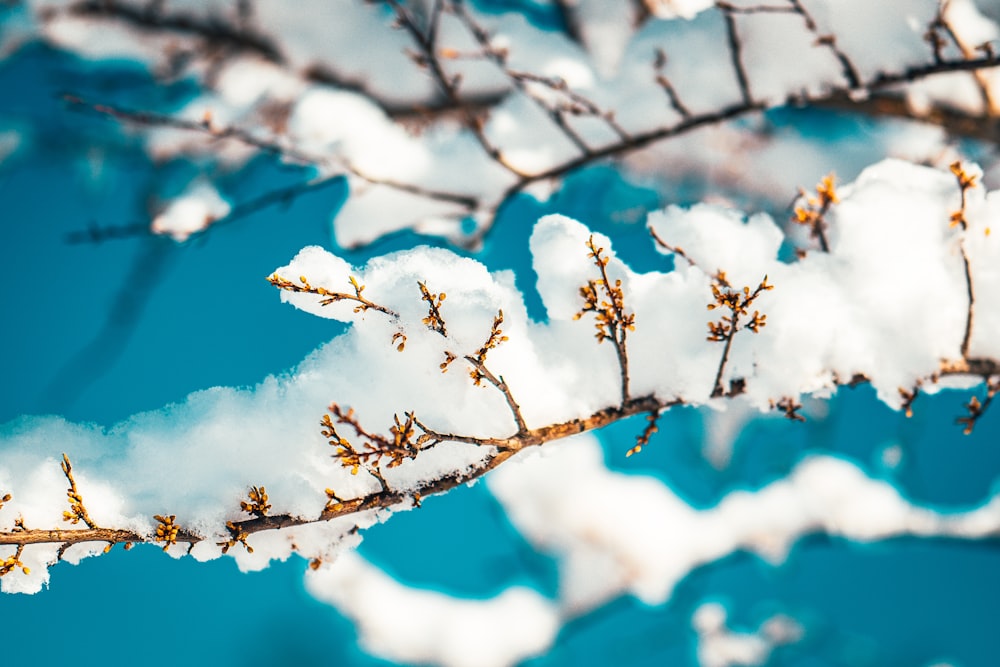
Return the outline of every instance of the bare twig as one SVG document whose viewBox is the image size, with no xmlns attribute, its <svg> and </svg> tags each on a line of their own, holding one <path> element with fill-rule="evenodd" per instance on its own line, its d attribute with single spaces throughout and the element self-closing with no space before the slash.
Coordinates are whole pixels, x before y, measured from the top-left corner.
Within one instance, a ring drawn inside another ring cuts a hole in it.
<svg viewBox="0 0 1000 667">
<path fill-rule="evenodd" d="M 835 34 L 821 34 L 815 20 L 811 14 L 804 6 L 800 0 L 789 0 L 794 12 L 801 15 L 807 29 L 816 36 L 816 44 L 826 47 L 838 60 L 849 89 L 857 89 L 861 87 L 861 78 L 856 67 L 847 54 L 837 46 Z"/>
<path fill-rule="evenodd" d="M 967 173 L 960 162 L 956 162 L 950 165 L 950 169 L 955 176 L 960 189 L 960 208 L 951 215 L 951 227 L 960 226 L 963 232 L 963 236 L 960 240 L 960 252 L 963 262 L 964 276 L 966 285 L 968 304 L 967 314 L 961 349 L 962 357 L 968 357 L 973 325 L 975 297 L 970 261 L 966 250 L 965 237 L 969 228 L 967 217 L 968 191 L 976 186 L 976 175 Z"/>
<path fill-rule="evenodd" d="M 940 59 L 941 44 L 936 29 L 942 30 L 955 45 L 966 59 L 973 58 L 981 50 L 982 46 L 976 47 L 963 40 L 945 16 L 952 0 L 941 0 L 938 9 L 938 13 L 928 30 L 928 35 L 935 35 L 929 38 L 935 48 L 935 58 Z M 991 91 L 989 80 L 985 72 L 977 71 L 973 73 L 984 107 L 985 115 L 991 116 L 996 115 L 1000 108 Z M 993 48 L 987 43 L 985 49 Z"/>
<path fill-rule="evenodd" d="M 737 28 L 734 7 L 726 3 L 717 3 L 716 5 L 721 12 L 725 21 L 728 47 L 733 70 L 736 76 L 742 98 L 745 105 L 749 106 L 754 104 L 752 95 L 750 91 L 748 75 L 742 57 L 742 44 Z"/>
<path fill-rule="evenodd" d="M 460 89 L 461 77 L 447 74 L 440 59 L 437 39 L 444 0 L 434 0 L 427 29 L 423 30 L 415 16 L 398 0 L 386 0 L 396 15 L 398 24 L 402 28 L 411 36 L 420 51 L 411 56 L 416 64 L 427 69 L 435 83 L 453 106 L 462 111 L 467 125 L 486 154 L 497 163 L 519 178 L 523 178 L 527 175 L 508 160 L 486 135 L 482 119 L 464 105 Z"/>
<path fill-rule="evenodd" d="M 283 63 L 284 58 L 280 51 L 268 37 L 254 30 L 243 20 L 239 26 L 234 26 L 217 17 L 202 18 L 182 12 L 165 12 L 161 10 L 162 3 L 149 3 L 144 5 L 116 0 L 82 0 L 69 5 L 66 9 L 69 13 L 85 17 L 115 19 L 144 32 L 169 32 L 189 35 L 203 40 L 206 46 L 216 50 L 222 47 L 233 50 L 252 52 L 272 62 Z"/>
<path fill-rule="evenodd" d="M 561 19 L 566 35 L 573 41 L 579 44 L 583 43 L 579 22 L 576 10 L 576 2 L 573 0 L 555 0 L 554 5 Z"/>
<path fill-rule="evenodd" d="M 451 5 L 454 12 L 476 40 L 482 50 L 483 55 L 497 65 L 515 88 L 524 93 L 549 114 L 555 124 L 585 153 L 590 150 L 584 141 L 567 123 L 565 115 L 589 115 L 601 119 L 623 141 L 629 140 L 629 134 L 616 120 L 613 112 L 602 109 L 590 98 L 573 90 L 563 78 L 543 76 L 536 73 L 510 69 L 507 63 L 507 51 L 494 46 L 487 30 L 477 22 L 466 10 L 463 3 L 459 0 Z M 544 100 L 533 94 L 527 87 L 527 83 L 539 84 L 568 100 L 568 104 L 551 106 Z"/>
<path fill-rule="evenodd" d="M 654 67 L 656 74 L 656 82 L 664 91 L 672 108 L 683 118 L 689 118 L 691 114 L 690 110 L 683 104 L 677 91 L 665 74 L 665 69 L 667 62 L 667 57 L 665 51 L 661 48 L 657 48 L 654 63 Z"/>
<path fill-rule="evenodd" d="M 777 401 L 771 401 L 771 405 L 772 409 L 780 410 L 786 418 L 792 421 L 805 422 L 806 418 L 798 413 L 803 407 L 801 403 L 791 397 L 784 397 Z"/>
</svg>

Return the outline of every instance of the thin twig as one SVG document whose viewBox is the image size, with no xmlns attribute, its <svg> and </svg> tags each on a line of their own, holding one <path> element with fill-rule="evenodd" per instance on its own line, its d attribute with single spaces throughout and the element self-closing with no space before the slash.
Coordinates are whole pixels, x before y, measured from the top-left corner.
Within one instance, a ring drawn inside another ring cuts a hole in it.
<svg viewBox="0 0 1000 667">
<path fill-rule="evenodd" d="M 651 236 L 654 240 L 656 244 L 660 246 L 669 252 L 681 257 L 686 260 L 689 266 L 697 266 L 696 262 L 680 247 L 671 245 L 662 239 L 650 224 L 647 228 Z"/>
<path fill-rule="evenodd" d="M 664 72 L 667 62 L 667 57 L 665 51 L 661 48 L 657 48 L 654 63 L 654 67 L 656 74 L 656 82 L 664 91 L 672 108 L 683 118 L 689 118 L 691 114 L 690 110 L 683 104 L 677 91 Z"/>
<path fill-rule="evenodd" d="M 503 395 L 514 418 L 518 428 L 517 433 L 526 433 L 528 429 L 521 413 L 520 407 L 514 398 L 508 386 L 501 375 L 498 379 L 486 366 L 477 359 L 471 355 L 467 355 L 463 358 L 470 363 L 480 375 L 500 391 Z"/>
<path fill-rule="evenodd" d="M 471 130 L 478 143 L 489 157 L 517 177 L 524 178 L 527 174 L 508 161 L 499 149 L 490 140 L 486 135 L 482 119 L 465 106 L 459 90 L 461 78 L 457 76 L 451 76 L 446 73 L 440 59 L 437 41 L 437 33 L 443 8 L 443 0 L 434 0 L 428 27 L 426 33 L 421 29 L 415 17 L 397 0 L 386 0 L 395 13 L 399 24 L 411 37 L 421 52 L 413 56 L 416 64 L 427 68 L 436 84 L 449 101 L 463 113 L 467 127 Z"/>
<path fill-rule="evenodd" d="M 965 238 L 968 233 L 969 225 L 967 217 L 968 191 L 976 186 L 976 175 L 967 173 L 960 162 L 955 162 L 950 165 L 950 169 L 955 176 L 960 190 L 960 209 L 951 215 L 951 227 L 960 226 L 963 233 L 959 242 L 960 254 L 962 258 L 968 305 L 965 328 L 960 349 L 963 357 L 968 357 L 973 327 L 975 298 L 970 259 L 966 250 Z"/>
<path fill-rule="evenodd" d="M 828 48 L 840 63 L 844 77 L 850 89 L 858 89 L 861 85 L 861 79 L 857 68 L 846 53 L 836 45 L 836 36 L 831 34 L 820 34 L 817 23 L 811 14 L 804 6 L 800 0 L 789 0 L 794 12 L 802 16 L 807 29 L 816 36 L 816 44 Z"/>
<path fill-rule="evenodd" d="M 753 99 L 750 92 L 748 76 L 742 57 L 742 43 L 739 37 L 733 7 L 725 3 L 717 3 L 717 7 L 721 10 L 726 26 L 727 41 L 733 70 L 736 76 L 744 104 L 749 105 L 753 104 Z"/>
<path fill-rule="evenodd" d="M 120 122 L 149 127 L 178 129 L 207 135 L 217 141 L 230 139 L 272 155 L 304 165 L 335 167 L 372 185 L 381 185 L 427 198 L 459 205 L 471 211 L 479 207 L 479 200 L 474 197 L 446 191 L 439 191 L 412 184 L 379 177 L 362 171 L 346 158 L 307 152 L 271 139 L 261 137 L 249 129 L 233 126 L 216 126 L 209 117 L 195 121 L 155 112 L 131 110 L 109 105 L 92 103 L 75 95 L 66 94 L 62 97 L 73 109 L 84 110 L 107 116 Z M 265 195 L 271 201 L 300 186 L 294 186 Z M 324 183 L 338 175 L 318 181 Z"/>
</svg>

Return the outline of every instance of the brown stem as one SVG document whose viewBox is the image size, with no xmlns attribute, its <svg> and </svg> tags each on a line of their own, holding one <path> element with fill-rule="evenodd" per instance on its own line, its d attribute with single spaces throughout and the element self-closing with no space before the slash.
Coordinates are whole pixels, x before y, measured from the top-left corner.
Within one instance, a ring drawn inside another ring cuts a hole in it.
<svg viewBox="0 0 1000 667">
<path fill-rule="evenodd" d="M 613 293 L 604 262 L 598 257 L 597 263 L 601 274 L 606 295 L 615 313 L 615 317 L 609 325 L 612 341 L 614 345 L 620 370 L 621 388 L 621 404 L 624 405 L 628 402 L 630 395 L 629 383 L 630 383 L 628 354 L 627 349 L 627 335 L 626 316 Z"/>
<path fill-rule="evenodd" d="M 963 239 L 961 246 L 961 253 L 963 264 L 968 302 L 968 308 L 965 326 L 961 348 L 961 353 L 964 358 L 968 356 L 973 327 L 974 311 L 974 289 L 969 258 L 966 252 Z"/>
<path fill-rule="evenodd" d="M 834 35 L 820 35 L 817 24 L 813 17 L 804 6 L 800 0 L 788 0 L 796 13 L 802 16 L 807 29 L 815 35 L 817 39 L 816 44 L 826 46 L 840 63 L 844 76 L 850 89 L 858 89 L 862 83 L 856 67 L 845 52 L 836 45 L 836 39 Z"/>
<path fill-rule="evenodd" d="M 501 375 L 498 379 L 486 366 L 477 359 L 471 355 L 467 355 L 463 358 L 472 365 L 482 376 L 502 393 L 512 413 L 518 428 L 517 434 L 526 433 L 528 429 L 521 413 L 520 407 L 514 398 L 508 386 Z"/>
<path fill-rule="evenodd" d="M 723 351 L 717 371 L 713 385 L 711 397 L 717 397 L 724 396 L 726 393 L 722 385 L 722 379 L 726 365 L 727 365 L 733 340 L 738 330 L 738 323 L 739 315 L 733 311 L 729 332 L 726 339 Z"/>
<path fill-rule="evenodd" d="M 399 319 L 399 313 L 372 301 L 362 295 L 364 286 L 358 284 L 353 276 L 349 279 L 355 287 L 355 295 L 343 292 L 333 292 L 321 287 L 315 287 L 304 281 L 302 285 L 297 284 L 275 273 L 267 278 L 268 282 L 279 289 L 292 292 L 313 294 L 324 298 L 319 303 L 324 306 L 341 301 L 351 301 L 361 304 L 355 308 L 355 312 L 362 312 L 370 309 L 375 310 L 389 316 L 395 320 Z"/>
<path fill-rule="evenodd" d="M 971 58 L 975 55 L 976 49 L 963 40 L 954 29 L 952 25 L 944 17 L 944 13 L 950 0 L 943 0 L 939 8 L 934 24 L 942 28 L 964 57 Z M 990 90 L 989 80 L 984 72 L 976 71 L 974 75 L 984 107 L 984 115 L 993 115 L 998 109 Z"/>
<path fill-rule="evenodd" d="M 742 44 L 738 34 L 735 17 L 731 6 L 724 3 L 717 3 L 717 7 L 721 10 L 726 25 L 727 41 L 733 69 L 737 79 L 740 91 L 744 104 L 753 105 L 753 99 L 750 91 L 747 73 L 742 58 Z"/>
</svg>

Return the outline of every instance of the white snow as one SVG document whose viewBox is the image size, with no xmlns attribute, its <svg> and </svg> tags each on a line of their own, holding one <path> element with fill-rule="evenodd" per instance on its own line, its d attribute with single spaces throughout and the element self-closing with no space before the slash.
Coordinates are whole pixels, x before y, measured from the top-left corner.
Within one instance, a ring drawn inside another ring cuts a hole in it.
<svg viewBox="0 0 1000 667">
<path fill-rule="evenodd" d="M 439 592 L 411 588 L 399 583 L 354 553 L 347 553 L 333 563 L 306 574 L 306 588 L 317 598 L 334 606 L 355 623 L 359 631 L 362 646 L 373 655 L 398 662 L 440 665 L 444 667 L 508 667 L 541 653 L 550 647 L 560 626 L 559 612 L 553 604 L 532 590 L 520 587 L 510 588 L 489 599 L 460 599 Z"/>
</svg>

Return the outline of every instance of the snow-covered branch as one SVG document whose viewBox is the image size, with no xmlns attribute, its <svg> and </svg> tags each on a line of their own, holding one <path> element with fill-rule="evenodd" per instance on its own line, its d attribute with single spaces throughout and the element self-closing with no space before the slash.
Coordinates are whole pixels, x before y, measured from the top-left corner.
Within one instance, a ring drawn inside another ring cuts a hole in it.
<svg viewBox="0 0 1000 667">
<path fill-rule="evenodd" d="M 667 209 L 649 217 L 660 251 L 687 259 L 668 272 L 636 273 L 616 257 L 610 240 L 561 215 L 542 218 L 532 234 L 531 250 L 548 321 L 532 322 L 509 273 L 489 274 L 479 263 L 440 249 L 418 248 L 355 267 L 319 248 L 307 248 L 268 278 L 286 301 L 311 313 L 352 323 L 351 328 L 286 378 L 269 379 L 252 391 L 214 390 L 194 395 L 168 413 L 143 415 L 108 432 L 49 419 L 15 428 L 2 438 L 0 544 L 8 545 L 4 590 L 37 590 L 47 579 L 47 564 L 103 551 L 115 544 L 149 541 L 205 559 L 228 553 L 252 568 L 295 551 L 317 562 L 329 561 L 365 527 L 387 515 L 479 478 L 525 450 L 643 413 L 650 417 L 634 451 L 648 444 L 658 413 L 675 405 L 721 404 L 736 398 L 797 420 L 801 396 L 828 396 L 843 384 L 870 382 L 884 403 L 912 411 L 917 393 L 987 384 L 983 398 L 973 397 L 960 421 L 970 431 L 996 395 L 1000 373 L 1000 300 L 983 296 L 1000 293 L 1000 241 L 988 232 L 1000 216 L 996 196 L 976 184 L 976 168 L 955 164 L 950 173 L 889 160 L 865 171 L 855 183 L 829 190 L 823 217 L 828 252 L 802 251 L 792 263 L 779 262 L 778 251 L 785 238 L 770 218 L 707 205 Z M 704 330 L 705 307 L 725 313 Z M 595 316 L 597 335 L 580 318 Z M 463 362 L 469 373 L 449 372 Z M 177 447 L 198 453 L 188 459 Z M 60 525 L 83 521 L 87 528 Z"/>
</svg>

